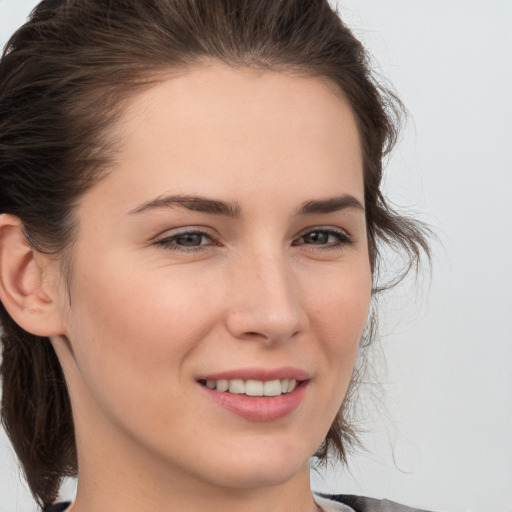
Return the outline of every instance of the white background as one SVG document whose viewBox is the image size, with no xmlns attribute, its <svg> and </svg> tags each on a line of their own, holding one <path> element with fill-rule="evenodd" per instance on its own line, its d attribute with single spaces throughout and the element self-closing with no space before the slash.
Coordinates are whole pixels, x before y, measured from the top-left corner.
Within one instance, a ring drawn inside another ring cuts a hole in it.
<svg viewBox="0 0 512 512">
<path fill-rule="evenodd" d="M 389 297 L 382 312 L 382 338 L 375 350 L 375 376 L 382 384 L 373 391 L 373 400 L 363 395 L 366 451 L 352 456 L 349 471 L 330 471 L 323 477 L 313 474 L 314 488 L 383 497 L 437 511 L 464 512 L 512 512 L 512 74 L 512 0 L 349 0 L 340 2 L 340 13 L 373 54 L 382 74 L 390 80 L 411 113 L 400 144 L 388 166 L 387 188 L 392 201 L 418 213 L 434 227 L 441 241 L 434 246 L 434 277 L 425 280 L 422 294 L 403 288 Z M 4 435 L 0 435 L 0 512 L 26 512 L 34 510 L 28 493 L 21 483 L 10 448 Z M 2 44 L 35 4 L 32 0 L 0 0 L 0 40 Z"/>
</svg>

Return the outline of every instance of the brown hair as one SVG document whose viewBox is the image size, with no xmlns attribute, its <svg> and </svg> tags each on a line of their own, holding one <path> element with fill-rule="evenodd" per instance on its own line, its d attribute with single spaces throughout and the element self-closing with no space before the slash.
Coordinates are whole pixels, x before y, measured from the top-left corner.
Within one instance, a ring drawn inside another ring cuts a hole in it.
<svg viewBox="0 0 512 512">
<path fill-rule="evenodd" d="M 0 65 L 0 212 L 18 216 L 34 250 L 63 255 L 76 235 L 74 208 L 81 196 L 105 174 L 113 144 L 108 139 L 108 129 L 122 111 L 123 105 L 134 93 L 157 79 L 159 72 L 202 63 L 205 59 L 216 59 L 233 66 L 253 66 L 290 71 L 326 78 L 343 92 L 357 119 L 363 155 L 365 198 L 370 260 L 374 277 L 374 294 L 381 290 L 376 286 L 381 242 L 405 252 L 409 268 L 417 266 L 421 253 L 430 254 L 422 225 L 398 215 L 388 205 L 381 192 L 382 160 L 395 143 L 401 103 L 374 80 L 364 49 L 325 0 L 44 0 L 34 9 L 27 23 L 14 34 L 6 46 Z M 2 421 L 18 456 L 35 499 L 43 506 L 55 500 L 62 477 L 76 475 L 78 468 L 71 407 L 62 370 L 48 338 L 34 336 L 21 329 L 0 304 L 3 352 L 1 375 L 3 380 Z M 356 440 L 347 409 L 353 386 L 317 455 L 321 460 L 334 451 L 345 462 L 347 449 Z M 369 343 L 374 319 L 370 319 L 368 333 L 362 345 Z"/>
</svg>

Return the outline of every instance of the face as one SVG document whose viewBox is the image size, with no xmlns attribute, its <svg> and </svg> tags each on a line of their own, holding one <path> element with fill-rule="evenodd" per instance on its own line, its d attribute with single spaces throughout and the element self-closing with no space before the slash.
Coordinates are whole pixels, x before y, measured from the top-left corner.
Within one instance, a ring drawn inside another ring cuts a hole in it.
<svg viewBox="0 0 512 512">
<path fill-rule="evenodd" d="M 213 485 L 245 488 L 286 482 L 307 468 L 309 459 L 324 438 L 347 390 L 369 305 L 371 281 L 366 234 L 362 164 L 356 124 L 347 103 L 321 80 L 268 71 L 233 69 L 218 63 L 190 70 L 144 91 L 131 102 L 115 130 L 121 147 L 111 173 L 83 197 L 78 209 L 79 231 L 67 293 L 62 293 L 63 336 L 54 340 L 68 380 L 76 421 L 79 452 L 98 453 L 106 465 L 111 458 L 144 461 Z"/>
</svg>

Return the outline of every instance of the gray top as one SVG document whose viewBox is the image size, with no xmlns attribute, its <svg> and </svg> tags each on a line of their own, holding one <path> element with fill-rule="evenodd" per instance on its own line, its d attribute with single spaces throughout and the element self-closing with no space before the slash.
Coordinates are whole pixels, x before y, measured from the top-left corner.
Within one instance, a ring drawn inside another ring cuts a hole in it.
<svg viewBox="0 0 512 512">
<path fill-rule="evenodd" d="M 420 509 L 407 507 L 388 500 L 380 500 L 364 497 L 345 495 L 315 495 L 315 501 L 320 507 L 323 512 L 428 512 Z M 64 512 L 71 503 L 67 502 L 45 507 L 44 512 Z"/>
<path fill-rule="evenodd" d="M 320 508 L 322 512 L 354 512 L 354 509 L 345 504 L 335 501 L 329 499 L 325 497 L 319 496 L 315 496 L 315 502 Z"/>
<path fill-rule="evenodd" d="M 321 508 L 323 512 L 428 512 L 422 509 L 412 508 L 387 500 L 378 500 L 372 498 L 348 495 L 317 495 L 315 498 L 317 503 Z"/>
</svg>

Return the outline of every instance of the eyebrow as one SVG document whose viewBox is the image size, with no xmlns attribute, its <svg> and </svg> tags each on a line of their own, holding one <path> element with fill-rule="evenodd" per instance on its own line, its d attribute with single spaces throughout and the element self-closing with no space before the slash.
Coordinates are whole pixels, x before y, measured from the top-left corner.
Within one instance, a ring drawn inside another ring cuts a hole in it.
<svg viewBox="0 0 512 512">
<path fill-rule="evenodd" d="M 319 200 L 314 200 L 303 203 L 297 211 L 296 215 L 324 214 L 333 213 L 347 209 L 356 209 L 364 212 L 364 208 L 360 201 L 355 197 L 351 195 L 346 194 L 341 196 Z"/>
<path fill-rule="evenodd" d="M 169 196 L 159 197 L 144 203 L 128 213 L 133 214 L 138 214 L 152 209 L 167 208 L 178 206 L 193 211 L 216 215 L 221 215 L 231 217 L 239 217 L 241 214 L 241 207 L 236 203 L 228 203 L 224 201 L 197 196 L 181 195 L 173 195 Z"/>
<path fill-rule="evenodd" d="M 158 197 L 142 204 L 129 212 L 129 214 L 138 214 L 150 210 L 164 208 L 171 208 L 177 206 L 193 211 L 214 215 L 218 215 L 236 218 L 241 216 L 241 207 L 237 202 L 230 203 L 220 200 L 198 196 L 182 195 L 171 195 Z M 346 194 L 341 196 L 323 199 L 308 201 L 299 206 L 295 214 L 297 216 L 316 214 L 326 214 L 333 213 L 347 209 L 355 209 L 364 211 L 364 207 L 358 199 L 351 195 Z"/>
</svg>

